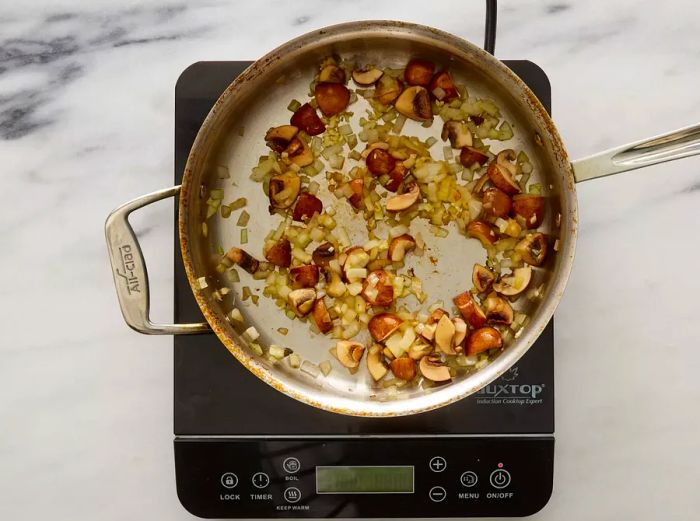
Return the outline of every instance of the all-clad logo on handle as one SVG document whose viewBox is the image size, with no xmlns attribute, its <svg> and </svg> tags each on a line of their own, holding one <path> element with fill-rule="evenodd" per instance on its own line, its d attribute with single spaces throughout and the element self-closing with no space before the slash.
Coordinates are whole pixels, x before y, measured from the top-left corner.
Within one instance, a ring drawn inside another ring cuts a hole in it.
<svg viewBox="0 0 700 521">
<path fill-rule="evenodd" d="M 115 270 L 117 275 L 124 279 L 127 290 L 130 295 L 134 293 L 140 293 L 140 282 L 135 270 L 136 265 L 132 251 L 132 246 L 128 244 L 119 247 L 118 249 L 121 263 L 121 267 L 119 267 Z"/>
</svg>

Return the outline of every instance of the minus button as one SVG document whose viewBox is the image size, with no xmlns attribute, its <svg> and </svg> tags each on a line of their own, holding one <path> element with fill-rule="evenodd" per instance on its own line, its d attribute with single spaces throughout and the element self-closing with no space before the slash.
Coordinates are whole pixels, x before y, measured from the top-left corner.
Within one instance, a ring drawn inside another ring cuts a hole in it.
<svg viewBox="0 0 700 521">
<path fill-rule="evenodd" d="M 443 487 L 435 486 L 430 489 L 429 494 L 430 499 L 434 502 L 441 502 L 445 500 L 447 495 L 446 491 Z"/>
</svg>

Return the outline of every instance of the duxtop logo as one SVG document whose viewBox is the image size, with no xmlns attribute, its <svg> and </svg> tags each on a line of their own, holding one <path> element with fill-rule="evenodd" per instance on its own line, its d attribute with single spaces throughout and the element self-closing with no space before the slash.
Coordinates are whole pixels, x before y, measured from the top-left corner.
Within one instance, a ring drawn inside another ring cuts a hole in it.
<svg viewBox="0 0 700 521">
<path fill-rule="evenodd" d="M 519 376 L 518 367 L 513 367 L 503 374 L 499 379 L 480 390 L 476 395 L 478 404 L 504 404 L 527 405 L 536 405 L 544 403 L 541 395 L 545 389 L 545 383 L 538 384 L 522 383 L 517 381 Z"/>
<path fill-rule="evenodd" d="M 133 293 L 140 293 L 140 282 L 138 276 L 135 271 L 136 267 L 132 250 L 132 246 L 127 244 L 119 247 L 119 251 L 121 263 L 121 267 L 116 269 L 116 273 L 124 279 L 127 290 L 130 295 Z"/>
</svg>

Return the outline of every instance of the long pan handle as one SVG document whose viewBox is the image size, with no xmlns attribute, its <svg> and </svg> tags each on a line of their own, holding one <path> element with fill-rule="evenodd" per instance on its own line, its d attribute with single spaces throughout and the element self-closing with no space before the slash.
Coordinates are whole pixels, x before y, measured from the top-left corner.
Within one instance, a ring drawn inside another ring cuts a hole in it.
<svg viewBox="0 0 700 521">
<path fill-rule="evenodd" d="M 644 140 L 614 148 L 576 161 L 572 163 L 575 180 L 579 182 L 615 174 L 664 162 L 700 154 L 700 123 Z"/>
<path fill-rule="evenodd" d="M 144 334 L 188 334 L 209 332 L 211 327 L 206 323 L 176 324 L 154 324 L 149 319 L 150 295 L 147 270 L 141 249 L 133 229 L 128 221 L 128 217 L 133 211 L 163 199 L 174 196 L 179 193 L 180 185 L 148 194 L 128 202 L 113 211 L 108 217 L 105 224 L 105 233 L 114 280 L 121 310 L 125 320 L 130 327 Z"/>
</svg>

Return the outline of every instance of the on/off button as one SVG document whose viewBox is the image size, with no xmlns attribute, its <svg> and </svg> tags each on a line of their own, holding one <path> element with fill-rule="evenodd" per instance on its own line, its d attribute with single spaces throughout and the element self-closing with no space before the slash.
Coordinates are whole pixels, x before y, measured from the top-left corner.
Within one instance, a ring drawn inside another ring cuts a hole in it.
<svg viewBox="0 0 700 521">
<path fill-rule="evenodd" d="M 510 484 L 511 478 L 510 473 L 504 469 L 500 468 L 493 471 L 490 475 L 490 485 L 497 489 L 501 489 L 505 488 Z"/>
</svg>

